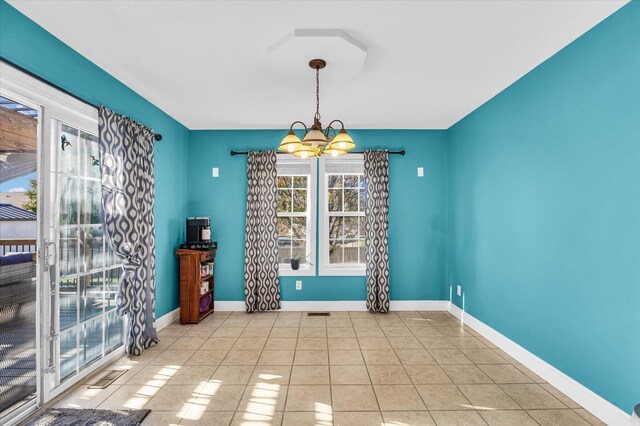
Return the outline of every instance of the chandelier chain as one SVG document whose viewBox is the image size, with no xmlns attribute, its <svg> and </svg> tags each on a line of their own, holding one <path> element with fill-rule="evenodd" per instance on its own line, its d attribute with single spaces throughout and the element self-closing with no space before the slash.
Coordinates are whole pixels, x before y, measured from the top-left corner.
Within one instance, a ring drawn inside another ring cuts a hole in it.
<svg viewBox="0 0 640 426">
<path fill-rule="evenodd" d="M 320 119 L 319 106 L 319 69 L 317 66 L 316 71 L 316 116 L 319 122 Z"/>
</svg>

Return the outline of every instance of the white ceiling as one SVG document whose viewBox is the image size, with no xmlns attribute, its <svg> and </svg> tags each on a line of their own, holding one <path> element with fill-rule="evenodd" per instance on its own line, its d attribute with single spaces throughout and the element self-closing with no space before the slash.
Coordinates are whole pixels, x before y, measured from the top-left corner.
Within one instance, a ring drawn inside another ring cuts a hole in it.
<svg viewBox="0 0 640 426">
<path fill-rule="evenodd" d="M 270 64 L 268 49 L 297 29 L 341 29 L 366 47 L 366 59 L 359 75 L 341 79 L 331 67 L 331 56 L 325 57 L 329 65 L 321 75 L 321 109 L 324 125 L 334 118 L 341 118 L 349 128 L 423 128 L 446 129 L 624 5 L 627 1 L 227 1 L 8 1 L 12 5 L 86 57 L 191 129 L 240 129 L 285 128 L 294 120 L 311 121 L 315 107 L 314 72 L 306 67 L 307 60 L 317 56 L 312 42 L 308 51 L 296 49 L 301 70 L 284 78 Z"/>
</svg>

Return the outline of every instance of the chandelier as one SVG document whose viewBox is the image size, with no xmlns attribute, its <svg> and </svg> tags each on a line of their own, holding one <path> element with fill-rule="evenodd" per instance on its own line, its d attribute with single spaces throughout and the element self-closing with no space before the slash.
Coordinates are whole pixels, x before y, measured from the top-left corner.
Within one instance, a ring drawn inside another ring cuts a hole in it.
<svg viewBox="0 0 640 426">
<path fill-rule="evenodd" d="M 318 157 L 322 155 L 340 156 L 357 147 L 347 132 L 341 120 L 334 120 L 323 130 L 320 120 L 321 118 L 319 111 L 319 71 L 326 66 L 326 62 L 322 59 L 314 59 L 309 62 L 309 66 L 316 71 L 316 112 L 314 118 L 313 124 L 310 129 L 301 121 L 295 121 L 291 124 L 290 129 L 278 148 L 281 151 L 292 154 L 299 158 Z M 304 138 L 300 140 L 293 130 L 294 125 L 301 124 L 305 130 Z M 341 128 L 338 132 L 333 126 L 335 123 L 339 123 Z"/>
</svg>

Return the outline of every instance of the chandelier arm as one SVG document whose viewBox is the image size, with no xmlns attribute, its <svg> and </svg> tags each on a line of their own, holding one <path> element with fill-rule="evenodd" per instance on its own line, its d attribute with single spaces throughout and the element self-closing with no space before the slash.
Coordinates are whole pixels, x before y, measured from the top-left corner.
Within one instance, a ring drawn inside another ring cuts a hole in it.
<svg viewBox="0 0 640 426">
<path fill-rule="evenodd" d="M 308 133 L 308 129 L 305 123 L 301 121 L 295 121 L 291 124 L 290 129 L 290 131 L 293 131 L 293 126 L 296 124 L 301 124 L 305 129 L 305 134 Z"/>
<path fill-rule="evenodd" d="M 333 128 L 332 125 L 337 122 L 340 123 L 341 127 L 340 131 L 341 130 L 344 130 L 344 124 L 341 120 L 337 119 L 334 119 L 334 120 L 330 122 L 326 129 L 327 133 L 327 135 L 330 128 L 334 129 Z"/>
</svg>

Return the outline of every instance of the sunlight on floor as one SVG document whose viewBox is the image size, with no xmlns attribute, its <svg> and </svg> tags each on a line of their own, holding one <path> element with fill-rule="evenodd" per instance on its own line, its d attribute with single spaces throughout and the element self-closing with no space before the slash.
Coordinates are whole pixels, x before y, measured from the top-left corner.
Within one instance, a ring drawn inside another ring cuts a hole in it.
<svg viewBox="0 0 640 426">
<path fill-rule="evenodd" d="M 245 407 L 240 407 L 240 411 L 244 411 L 248 413 L 264 415 L 272 417 L 276 410 L 275 409 L 277 403 L 281 385 L 264 383 L 257 383 L 254 387 L 251 393 L 251 396 Z"/>
<path fill-rule="evenodd" d="M 202 381 L 197 385 L 188 401 L 183 405 L 179 411 L 178 416 L 190 420 L 200 420 L 211 403 L 211 398 L 216 394 L 220 387 L 221 383 L 220 381 Z"/>
<path fill-rule="evenodd" d="M 159 391 L 160 387 L 143 385 L 138 391 L 123 404 L 123 408 L 136 409 L 142 409 L 149 400 Z"/>
</svg>

